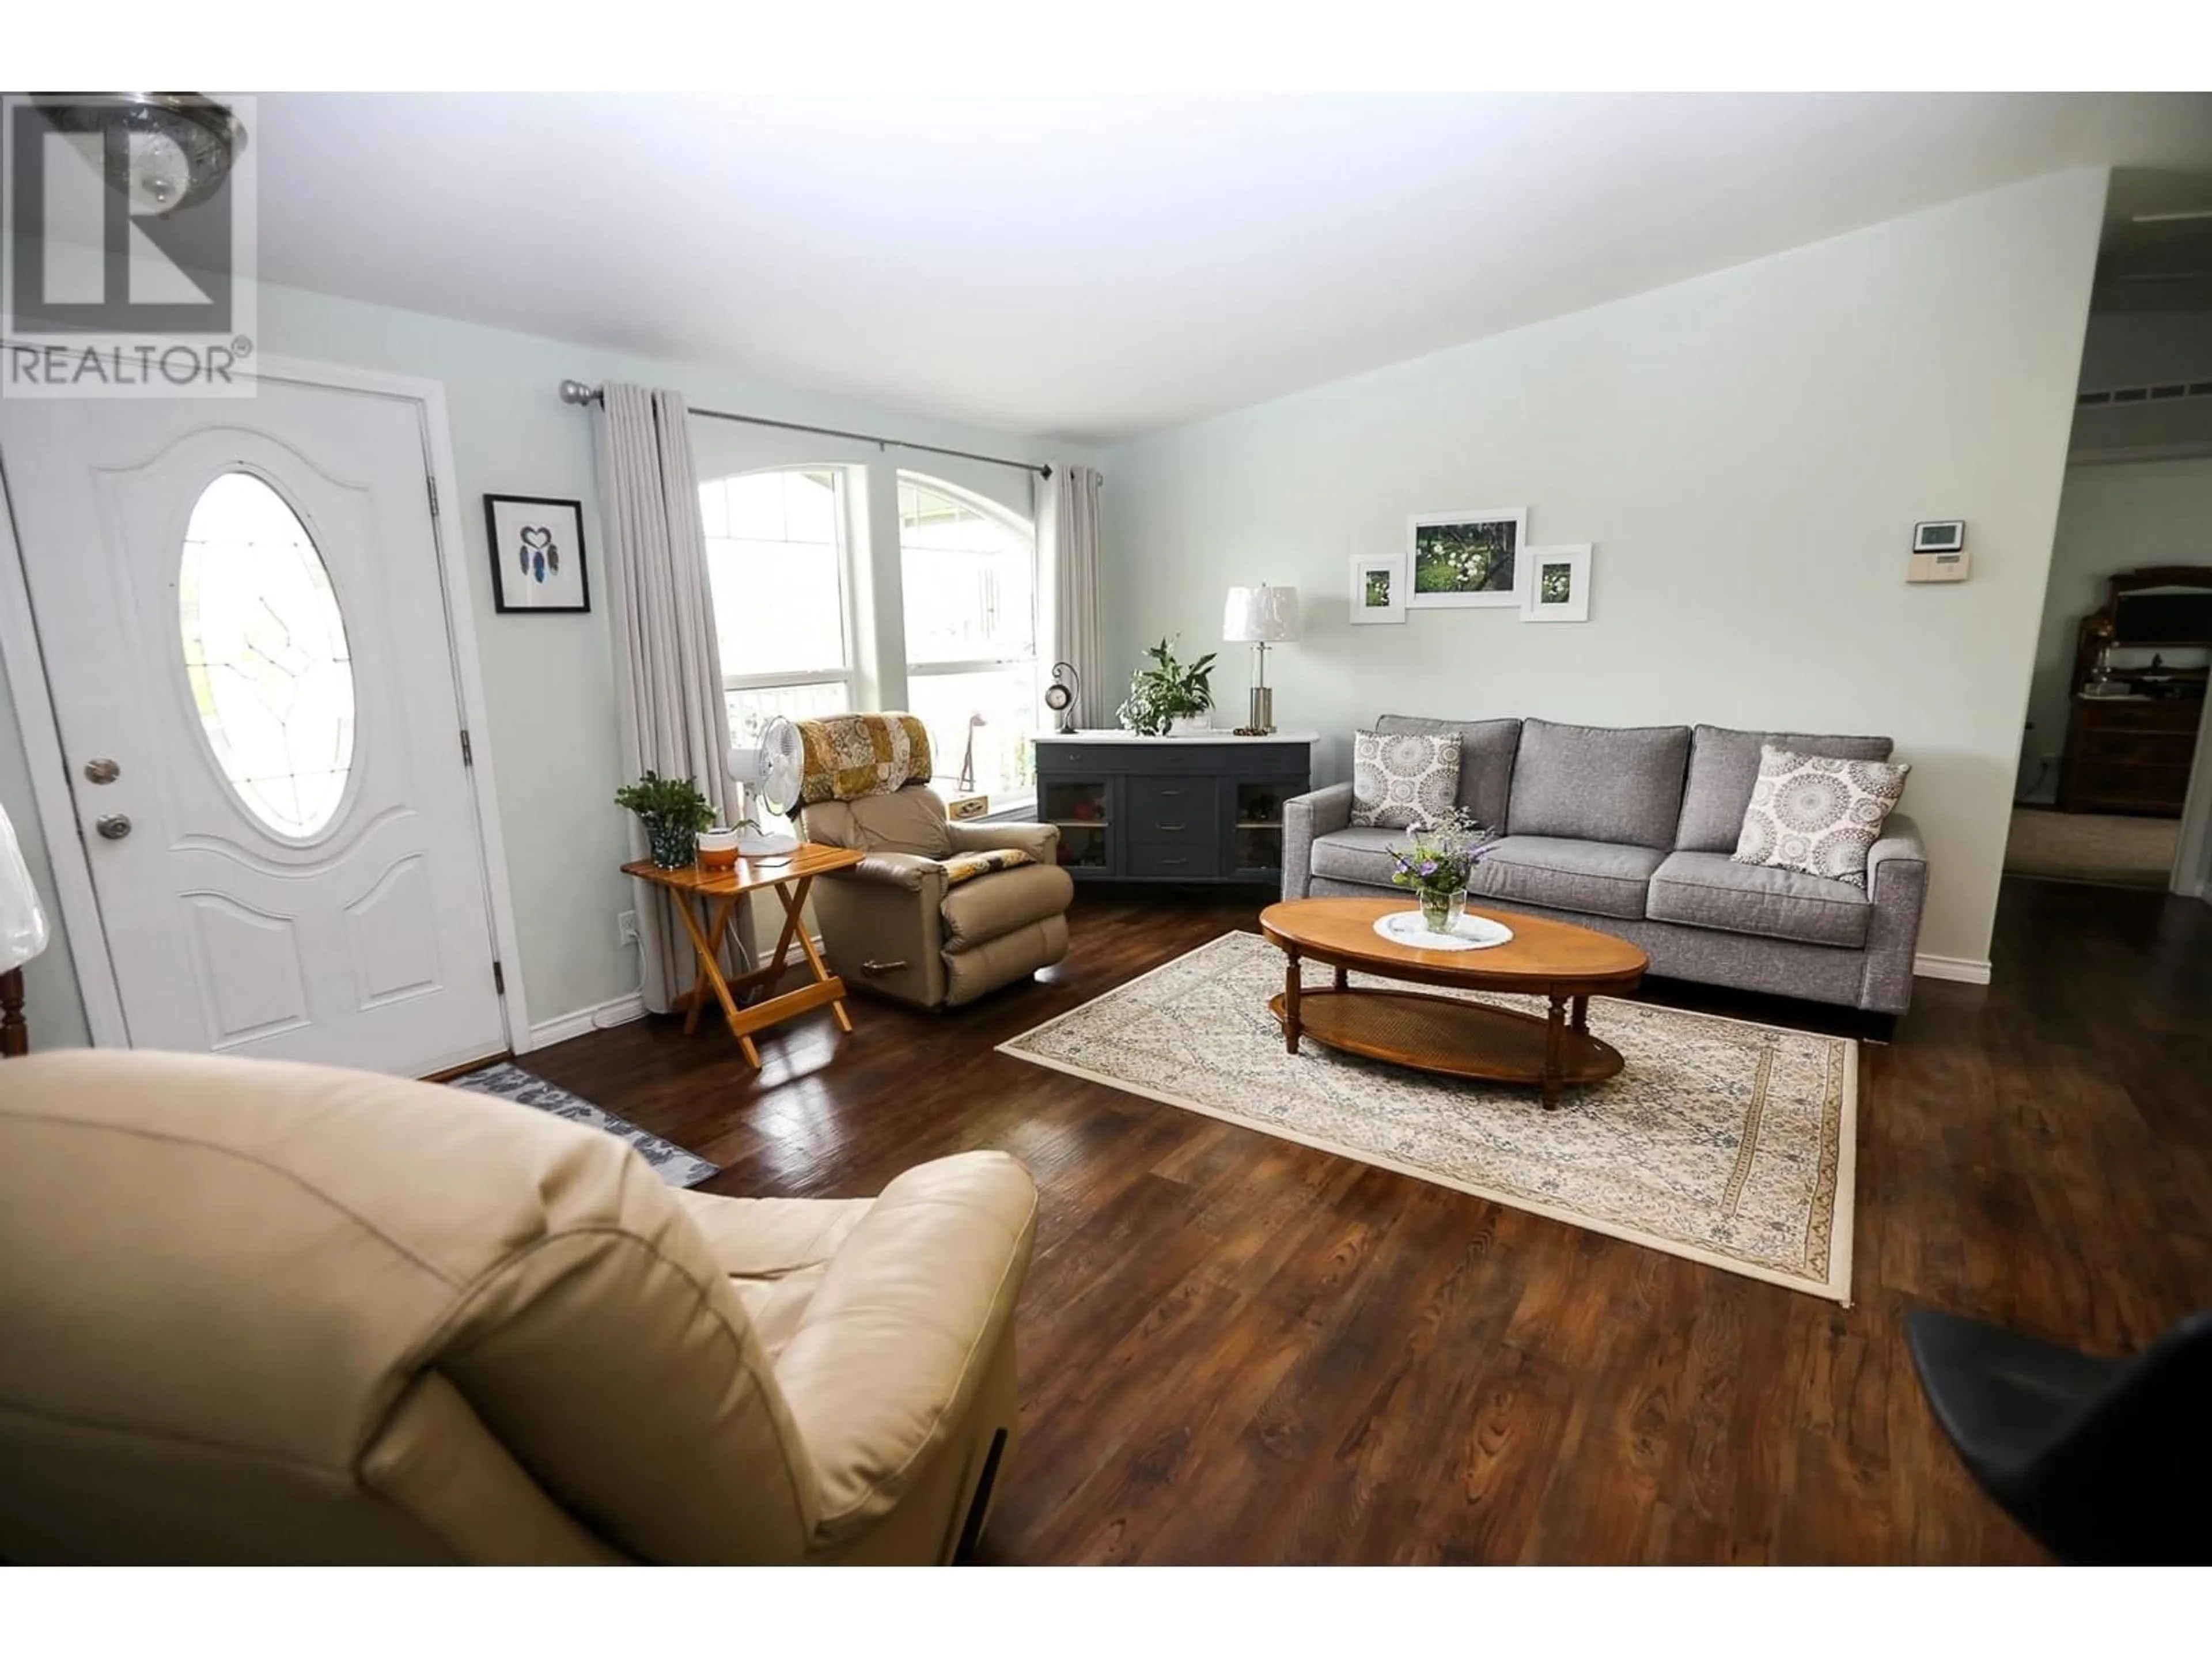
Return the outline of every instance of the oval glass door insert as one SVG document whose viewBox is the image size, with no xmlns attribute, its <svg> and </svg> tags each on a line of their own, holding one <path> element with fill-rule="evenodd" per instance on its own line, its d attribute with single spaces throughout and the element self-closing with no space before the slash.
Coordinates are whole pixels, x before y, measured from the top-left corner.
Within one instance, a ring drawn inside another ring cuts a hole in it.
<svg viewBox="0 0 2212 1659">
<path fill-rule="evenodd" d="M 329 824 L 343 799 L 354 746 L 355 686 L 343 618 L 321 556 L 295 512 L 269 484 L 252 474 L 232 471 L 210 482 L 194 507 L 183 548 L 179 586 L 182 641 L 188 676 L 204 732 L 220 769 L 240 800 L 261 823 L 282 836 L 312 836 Z"/>
</svg>

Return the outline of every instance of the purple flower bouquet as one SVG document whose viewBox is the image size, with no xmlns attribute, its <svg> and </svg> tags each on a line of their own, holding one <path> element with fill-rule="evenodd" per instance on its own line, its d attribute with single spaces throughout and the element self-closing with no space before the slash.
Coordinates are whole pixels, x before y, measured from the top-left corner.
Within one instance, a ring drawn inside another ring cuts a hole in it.
<svg viewBox="0 0 2212 1659">
<path fill-rule="evenodd" d="M 1395 866 L 1391 878 L 1394 884 L 1413 890 L 1419 902 L 1425 927 L 1435 933 L 1450 933 L 1464 912 L 1467 886 L 1475 868 L 1493 848 L 1497 836 L 1465 811 L 1457 810 L 1413 830 L 1410 846 L 1389 849 Z"/>
</svg>

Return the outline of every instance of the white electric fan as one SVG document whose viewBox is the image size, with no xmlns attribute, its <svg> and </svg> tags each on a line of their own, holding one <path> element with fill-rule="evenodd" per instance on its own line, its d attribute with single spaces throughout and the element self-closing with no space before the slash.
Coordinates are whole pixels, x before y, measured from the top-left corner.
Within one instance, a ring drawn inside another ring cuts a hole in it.
<svg viewBox="0 0 2212 1659">
<path fill-rule="evenodd" d="M 770 717 L 750 744 L 732 744 L 726 761 L 731 779 L 750 794 L 749 816 L 763 808 L 777 816 L 787 815 L 799 800 L 803 768 L 803 743 L 795 724 L 782 716 Z M 738 853 L 750 859 L 790 854 L 800 844 L 794 835 L 765 832 L 756 820 L 739 838 Z"/>
</svg>

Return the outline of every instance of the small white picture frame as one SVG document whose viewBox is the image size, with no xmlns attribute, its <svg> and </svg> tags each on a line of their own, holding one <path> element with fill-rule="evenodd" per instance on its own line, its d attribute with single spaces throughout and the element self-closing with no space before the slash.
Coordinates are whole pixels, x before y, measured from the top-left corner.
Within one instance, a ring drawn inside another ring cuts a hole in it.
<svg viewBox="0 0 2212 1659">
<path fill-rule="evenodd" d="M 1525 548 L 1522 551 L 1527 568 L 1527 591 L 1520 618 L 1524 622 L 1554 623 L 1581 623 L 1589 621 L 1593 550 L 1589 544 Z"/>
<path fill-rule="evenodd" d="M 1528 569 L 1522 550 L 1527 539 L 1526 507 L 1412 514 L 1409 520 L 1406 605 L 1411 609 L 1472 608 L 1512 608 L 1523 605 Z"/>
<path fill-rule="evenodd" d="M 1352 561 L 1350 619 L 1354 625 L 1401 624 L 1406 621 L 1406 559 L 1401 555 L 1356 556 Z"/>
</svg>

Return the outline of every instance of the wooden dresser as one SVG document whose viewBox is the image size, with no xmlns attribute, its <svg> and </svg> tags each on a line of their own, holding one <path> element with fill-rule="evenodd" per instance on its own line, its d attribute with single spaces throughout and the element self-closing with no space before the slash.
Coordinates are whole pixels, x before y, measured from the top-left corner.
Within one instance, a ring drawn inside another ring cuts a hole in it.
<svg viewBox="0 0 2212 1659">
<path fill-rule="evenodd" d="M 2108 578 L 2106 603 L 2079 624 L 2068 731 L 2059 783 L 2058 805 L 2063 811 L 2179 817 L 2183 811 L 2204 708 L 2207 672 L 2202 663 L 2212 635 L 2212 566 L 2163 566 L 2118 573 Z M 2183 665 L 2164 666 L 2167 651 L 2180 659 Z"/>
<path fill-rule="evenodd" d="M 1283 732 L 1264 737 L 1139 738 L 1118 732 L 1088 731 L 1073 734 L 1042 733 L 1035 738 L 1039 817 L 1060 829 L 1060 861 L 1078 881 L 1108 880 L 1166 884 L 1235 882 L 1276 887 L 1282 878 L 1284 801 L 1309 789 L 1315 733 Z"/>
<path fill-rule="evenodd" d="M 2203 706 L 2201 699 L 2155 698 L 2148 696 L 2098 697 L 2077 694 L 2073 701 L 2058 798 L 2062 811 L 2179 817 L 2183 808 Z"/>
</svg>

